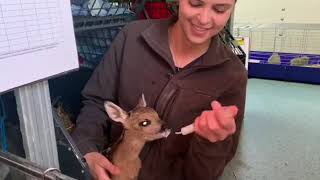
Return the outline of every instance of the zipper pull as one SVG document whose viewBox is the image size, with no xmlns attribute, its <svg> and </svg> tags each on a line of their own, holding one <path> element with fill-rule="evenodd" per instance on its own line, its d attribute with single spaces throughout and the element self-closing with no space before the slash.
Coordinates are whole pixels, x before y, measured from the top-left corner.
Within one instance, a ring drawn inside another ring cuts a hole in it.
<svg viewBox="0 0 320 180">
<path fill-rule="evenodd" d="M 167 74 L 170 80 L 171 79 L 172 79 L 174 75 L 175 74 L 173 74 L 169 72 L 168 74 L 167 72 Z"/>
</svg>

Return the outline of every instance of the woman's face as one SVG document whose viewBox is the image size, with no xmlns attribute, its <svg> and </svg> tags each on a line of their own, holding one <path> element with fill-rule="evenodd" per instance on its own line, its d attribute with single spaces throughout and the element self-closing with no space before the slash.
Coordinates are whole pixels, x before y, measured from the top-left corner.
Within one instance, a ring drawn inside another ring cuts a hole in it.
<svg viewBox="0 0 320 180">
<path fill-rule="evenodd" d="M 223 28 L 226 24 L 230 16 L 233 11 L 235 4 L 235 0 L 179 0 L 179 16 L 178 23 L 188 41 L 193 44 L 200 44 L 208 42 L 211 38 L 219 33 Z"/>
</svg>

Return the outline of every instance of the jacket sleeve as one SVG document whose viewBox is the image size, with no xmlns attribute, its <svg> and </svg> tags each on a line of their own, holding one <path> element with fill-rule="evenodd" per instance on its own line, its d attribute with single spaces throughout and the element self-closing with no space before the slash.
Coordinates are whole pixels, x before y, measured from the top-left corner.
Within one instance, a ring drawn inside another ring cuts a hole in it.
<svg viewBox="0 0 320 180">
<path fill-rule="evenodd" d="M 234 83 L 237 86 L 231 88 L 233 89 L 222 96 L 217 100 L 223 105 L 236 105 L 239 109 L 238 113 L 236 117 L 236 124 L 237 128 L 236 132 L 232 135 L 228 137 L 223 141 L 212 143 L 205 139 L 195 134 L 193 135 L 188 153 L 184 163 L 184 175 L 186 180 L 205 179 L 215 180 L 221 175 L 224 169 L 227 164 L 234 156 L 238 145 L 240 132 L 244 116 L 245 104 L 246 92 L 247 76 L 242 76 L 240 82 Z"/>
<path fill-rule="evenodd" d="M 120 65 L 122 57 L 122 53 L 125 39 L 125 35 L 124 30 L 120 31 L 108 50 L 103 59 L 96 68 L 93 73 L 89 80 L 85 86 L 82 92 L 83 100 L 83 107 L 77 119 L 76 127 L 72 134 L 73 139 L 77 145 L 80 151 L 84 155 L 90 152 L 97 152 L 102 150 L 103 146 L 106 142 L 107 124 L 108 118 L 103 105 L 106 100 L 117 102 L 117 91 Z"/>
</svg>

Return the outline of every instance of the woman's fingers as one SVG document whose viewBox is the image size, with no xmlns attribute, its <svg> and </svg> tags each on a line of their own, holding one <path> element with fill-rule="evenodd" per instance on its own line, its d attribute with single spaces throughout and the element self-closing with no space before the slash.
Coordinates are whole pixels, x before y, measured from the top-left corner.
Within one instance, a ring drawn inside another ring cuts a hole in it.
<svg viewBox="0 0 320 180">
<path fill-rule="evenodd" d="M 236 106 L 221 106 L 221 104 L 217 101 L 213 101 L 211 104 L 213 110 L 209 111 L 203 111 L 200 116 L 198 116 L 195 120 L 194 124 L 195 128 L 195 132 L 199 135 L 207 139 L 212 142 L 217 142 L 215 141 L 223 140 L 227 137 L 235 132 L 236 130 L 235 116 L 237 115 L 238 109 Z"/>
</svg>

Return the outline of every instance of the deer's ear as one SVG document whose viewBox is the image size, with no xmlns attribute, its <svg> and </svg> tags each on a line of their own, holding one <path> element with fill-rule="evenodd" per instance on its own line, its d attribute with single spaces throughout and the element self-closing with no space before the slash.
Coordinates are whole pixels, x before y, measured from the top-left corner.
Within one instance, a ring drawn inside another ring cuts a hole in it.
<svg viewBox="0 0 320 180">
<path fill-rule="evenodd" d="M 136 107 L 146 107 L 147 105 L 143 92 L 141 96 L 139 99 L 138 103 Z"/>
<path fill-rule="evenodd" d="M 117 122 L 120 122 L 124 124 L 126 119 L 128 116 L 127 112 L 125 111 L 121 108 L 113 103 L 109 101 L 106 101 L 104 104 L 105 109 L 109 117 L 113 120 Z"/>
</svg>

